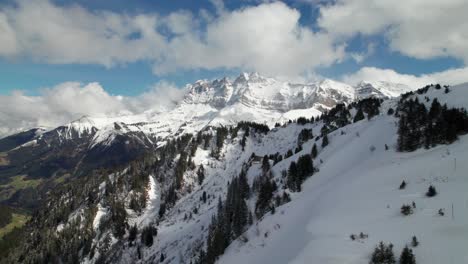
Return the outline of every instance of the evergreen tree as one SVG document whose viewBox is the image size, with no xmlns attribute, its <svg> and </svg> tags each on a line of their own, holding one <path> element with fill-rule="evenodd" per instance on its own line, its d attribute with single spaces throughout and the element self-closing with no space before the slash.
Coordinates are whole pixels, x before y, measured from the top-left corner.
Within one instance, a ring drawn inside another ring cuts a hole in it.
<svg viewBox="0 0 468 264">
<path fill-rule="evenodd" d="M 412 239 L 412 245 L 413 247 L 417 247 L 419 245 L 419 241 L 417 240 L 416 236 L 413 236 Z"/>
<path fill-rule="evenodd" d="M 300 191 L 300 185 L 298 186 L 297 184 L 299 176 L 298 174 L 298 170 L 296 162 L 292 161 L 290 164 L 288 171 L 287 186 L 293 191 Z M 299 186 L 299 190 L 298 188 Z"/>
<path fill-rule="evenodd" d="M 322 140 L 322 148 L 326 147 L 329 143 L 328 137 L 327 134 L 325 134 Z"/>
<path fill-rule="evenodd" d="M 359 121 L 364 119 L 365 118 L 364 114 L 362 110 L 362 108 L 359 108 L 354 118 L 353 122 L 355 123 Z"/>
<path fill-rule="evenodd" d="M 246 150 L 245 149 L 247 138 L 247 137 L 245 132 L 240 142 L 241 148 L 242 146 L 242 151 Z"/>
<path fill-rule="evenodd" d="M 400 257 L 399 264 L 416 264 L 415 257 L 411 249 L 407 248 L 409 247 L 407 246 L 406 245 L 402 252 Z"/>
<path fill-rule="evenodd" d="M 200 166 L 197 172 L 197 176 L 199 185 L 202 185 L 203 182 L 205 177 L 205 171 L 203 165 L 200 165 Z"/>
<path fill-rule="evenodd" d="M 314 160 L 316 157 L 317 157 L 318 153 L 316 144 L 314 142 L 314 144 L 312 148 L 311 155 Z"/>
<path fill-rule="evenodd" d="M 141 234 L 141 243 L 149 247 L 153 245 L 153 236 L 157 235 L 157 229 L 154 227 L 150 225 L 145 227 L 144 227 Z"/>
<path fill-rule="evenodd" d="M 130 228 L 129 233 L 129 241 L 134 241 L 136 239 L 138 231 L 136 224 L 135 224 Z"/>
<path fill-rule="evenodd" d="M 405 189 L 406 185 L 406 182 L 403 180 L 399 187 L 400 190 Z"/>
<path fill-rule="evenodd" d="M 269 171 L 270 170 L 270 166 L 269 159 L 267 155 L 266 154 L 263 158 L 262 163 L 262 169 L 263 173 L 265 173 Z"/>
<path fill-rule="evenodd" d="M 429 197 L 433 197 L 437 195 L 437 192 L 434 186 L 430 185 L 427 192 L 426 191 L 426 196 Z"/>
<path fill-rule="evenodd" d="M 371 259 L 370 264 L 395 264 L 396 262 L 393 251 L 393 245 L 391 244 L 387 245 L 382 242 L 380 242 L 378 246 L 375 249 L 371 257 Z"/>
<path fill-rule="evenodd" d="M 202 198 L 203 203 L 206 203 L 207 198 L 206 193 L 206 191 L 203 191 Z"/>
</svg>

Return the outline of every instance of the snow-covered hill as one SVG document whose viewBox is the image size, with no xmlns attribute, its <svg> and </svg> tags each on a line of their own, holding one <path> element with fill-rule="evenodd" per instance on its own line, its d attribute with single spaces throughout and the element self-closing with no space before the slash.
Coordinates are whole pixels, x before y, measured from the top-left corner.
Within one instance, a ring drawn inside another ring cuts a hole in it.
<svg viewBox="0 0 468 264">
<path fill-rule="evenodd" d="M 418 237 L 420 245 L 413 249 L 418 263 L 468 263 L 468 254 L 466 250 L 468 239 L 468 196 L 466 190 L 468 183 L 468 164 L 463 162 L 468 156 L 468 136 L 464 136 L 451 145 L 441 145 L 430 150 L 422 149 L 409 153 L 395 152 L 397 133 L 396 119 L 392 116 L 383 115 L 370 121 L 361 121 L 333 132 L 330 138 L 330 144 L 317 157 L 324 162 L 319 165 L 320 171 L 305 182 L 303 192 L 293 195 L 293 201 L 277 209 L 277 213 L 266 217 L 246 232 L 247 242 L 237 241 L 230 246 L 218 262 L 227 263 L 368 263 L 374 247 L 381 241 L 393 243 L 397 257 L 405 245 L 410 245 L 412 236 Z M 454 107 L 468 107 L 468 84 L 451 88 L 449 95 L 435 90 L 418 97 L 422 102 L 426 96 L 431 99 L 437 97 L 440 101 Z M 416 207 L 412 215 L 404 216 L 399 212 L 402 204 L 411 204 L 414 200 Z M 429 198 L 424 195 L 430 185 L 434 185 L 439 193 L 436 197 Z M 358 235 L 361 231 L 369 237 L 365 239 L 350 240 L 350 234 Z M 389 101 L 384 104 L 383 109 L 395 106 L 395 101 Z M 399 185 L 403 180 L 407 182 L 407 187 L 403 190 L 399 190 Z M 275 175 L 279 175 L 282 168 L 279 163 L 275 169 Z M 439 209 L 443 209 L 445 216 L 438 215 Z M 385 151 L 385 144 L 391 147 Z"/>
</svg>

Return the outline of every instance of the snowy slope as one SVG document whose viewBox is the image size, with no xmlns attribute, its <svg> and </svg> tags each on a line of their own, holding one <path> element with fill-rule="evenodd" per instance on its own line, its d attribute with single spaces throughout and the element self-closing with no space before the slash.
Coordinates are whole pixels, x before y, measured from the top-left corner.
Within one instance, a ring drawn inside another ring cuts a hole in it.
<svg viewBox="0 0 468 264">
<path fill-rule="evenodd" d="M 421 149 L 411 153 L 398 153 L 392 148 L 385 152 L 384 144 L 391 146 L 396 142 L 396 131 L 395 118 L 390 116 L 381 116 L 370 121 L 361 121 L 342 129 L 346 134 L 342 136 L 340 130 L 334 132 L 330 139 L 331 144 L 320 153 L 318 158 L 324 161 L 319 167 L 321 171 L 305 182 L 302 192 L 293 196 L 293 201 L 277 209 L 277 214 L 268 216 L 247 231 L 248 242 L 244 243 L 237 241 L 231 245 L 218 262 L 223 263 L 367 263 L 374 247 L 379 241 L 390 242 L 395 245 L 395 253 L 398 257 L 405 244 L 410 244 L 412 235 L 416 235 L 421 245 L 413 249 L 418 263 L 468 263 L 468 253 L 465 248 L 468 238 L 468 196 L 466 190 L 468 183 L 468 164 L 463 162 L 468 156 L 468 136 L 462 136 L 460 140 L 451 145 L 438 147 L 428 150 Z M 450 106 L 468 107 L 468 85 L 453 87 L 449 94 L 444 94 L 441 89 L 419 97 L 437 97 Z M 417 207 L 414 214 L 409 216 L 401 216 L 400 207 L 404 204 L 410 204 L 413 200 Z M 424 195 L 430 183 L 434 185 L 439 193 L 436 197 L 428 198 Z M 350 234 L 368 233 L 369 238 L 359 241 L 351 241 Z M 409 184 L 403 191 L 398 188 L 403 179 Z M 441 207 L 446 211 L 446 216 L 440 216 L 436 213 Z M 372 152 L 370 146 L 375 146 L 376 150 Z M 452 203 L 454 209 L 452 218 Z"/>
<path fill-rule="evenodd" d="M 366 98 L 372 96 L 382 98 L 390 98 L 397 97 L 401 94 L 414 90 L 414 87 L 410 87 L 404 84 L 385 82 L 387 81 L 376 81 L 372 82 L 366 81 L 362 81 L 356 85 L 355 89 L 357 98 Z"/>
<path fill-rule="evenodd" d="M 466 192 L 468 164 L 461 164 L 468 155 L 468 136 L 462 136 L 460 140 L 450 146 L 441 146 L 428 150 L 421 149 L 411 153 L 400 153 L 395 151 L 397 136 L 396 117 L 382 114 L 368 121 L 364 120 L 344 127 L 330 134 L 330 145 L 320 151 L 314 165 L 320 170 L 304 183 L 302 193 L 292 193 L 292 201 L 276 209 L 276 215 L 268 214 L 248 229 L 243 238 L 232 243 L 217 263 L 367 263 L 372 250 L 379 241 L 390 242 L 395 245 L 394 253 L 398 256 L 405 244 L 410 244 L 413 235 L 417 236 L 420 246 L 414 249 L 418 263 L 465 263 L 468 259 L 468 254 L 464 248 L 468 239 L 468 197 Z M 185 175 L 186 184 L 193 187 L 192 192 L 183 196 L 158 226 L 157 242 L 150 248 L 142 249 L 144 257 L 140 263 L 156 261 L 161 253 L 165 254 L 167 263 L 187 263 L 206 238 L 206 230 L 216 209 L 217 197 L 225 195 L 227 183 L 235 176 L 239 174 L 243 164 L 249 161 L 252 152 L 260 156 L 276 153 L 284 154 L 297 146 L 297 136 L 302 129 L 310 127 L 317 136 L 321 128 L 321 122 L 303 126 L 294 124 L 274 129 L 263 137 L 250 137 L 244 151 L 240 151 L 239 138 L 228 139 L 222 152 L 222 160 L 216 160 L 209 155 L 209 151 L 198 149 L 194 161 L 197 166 L 204 164 L 207 177 L 202 186 L 195 185 L 196 177 L 191 171 Z M 435 90 L 419 96 L 421 101 L 426 95 L 430 98 L 437 97 L 442 101 L 457 107 L 468 106 L 468 86 L 457 86 L 448 94 Z M 304 150 L 272 166 L 274 176 L 279 183 L 282 170 L 286 170 L 291 162 L 309 152 L 315 140 L 310 140 L 303 145 Z M 152 219 L 157 219 L 157 205 L 150 203 L 148 211 L 133 221 L 143 228 Z M 418 205 L 414 214 L 406 217 L 401 215 L 400 206 L 414 202 Z M 247 173 L 250 184 L 261 172 L 260 165 L 254 162 Z M 440 194 L 433 198 L 426 198 L 424 194 L 431 183 L 435 186 Z M 386 113 L 389 107 L 395 108 L 397 100 L 384 101 L 381 112 Z M 367 239 L 352 241 L 349 236 L 362 232 L 369 235 Z M 131 262 L 134 254 L 130 251 L 122 255 L 121 263 Z M 199 202 L 203 191 L 209 195 L 208 202 L 204 204 Z M 156 197 L 159 190 L 151 185 L 150 197 Z M 408 184 L 405 190 L 397 189 L 404 179 Z M 446 216 L 442 217 L 437 214 L 439 208 L 445 208 Z M 452 202 L 454 206 L 454 219 L 450 218 Z M 254 207 L 254 201 L 250 201 L 250 209 Z M 384 144 L 390 146 L 390 150 L 385 150 Z M 455 169 L 455 158 L 459 163 Z M 196 206 L 198 213 L 192 212 Z"/>
</svg>

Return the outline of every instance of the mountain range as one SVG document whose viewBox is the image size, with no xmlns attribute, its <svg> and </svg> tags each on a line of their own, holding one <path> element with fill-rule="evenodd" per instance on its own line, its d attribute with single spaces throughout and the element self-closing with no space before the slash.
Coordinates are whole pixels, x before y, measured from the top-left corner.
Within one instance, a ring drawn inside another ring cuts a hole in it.
<svg viewBox="0 0 468 264">
<path fill-rule="evenodd" d="M 25 226 L 10 233 L 11 247 L 6 262 L 73 263 L 316 263 L 367 263 L 374 247 L 381 241 L 392 244 L 396 255 L 409 244 L 420 263 L 463 262 L 468 259 L 464 249 L 468 219 L 465 166 L 462 161 L 467 155 L 468 114 L 462 109 L 468 106 L 467 85 L 449 86 L 431 85 L 415 90 L 403 85 L 384 82 L 363 82 L 353 86 L 330 80 L 307 84 L 285 82 L 251 73 L 244 73 L 232 81 L 226 78 L 211 81 L 201 80 L 187 86 L 184 98 L 172 109 L 165 111 L 150 109 L 142 114 L 111 117 L 84 117 L 55 128 L 36 128 L 0 139 L 0 196 L 2 205 L 13 208 L 15 215 L 25 215 L 32 218 Z M 434 194 L 428 195 L 431 186 L 438 189 Z M 13 247 L 20 242 L 24 247 Z"/>
</svg>

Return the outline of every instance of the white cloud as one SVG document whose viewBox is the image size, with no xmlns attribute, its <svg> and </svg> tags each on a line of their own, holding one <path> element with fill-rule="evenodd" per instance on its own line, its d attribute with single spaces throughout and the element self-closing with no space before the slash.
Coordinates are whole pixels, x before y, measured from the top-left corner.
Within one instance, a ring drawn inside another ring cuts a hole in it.
<svg viewBox="0 0 468 264">
<path fill-rule="evenodd" d="M 449 0 L 445 1 L 435 0 L 408 0 L 401 4 L 391 0 L 339 0 L 332 4 L 323 5 L 320 9 L 320 16 L 317 24 L 323 29 L 339 38 L 348 38 L 358 34 L 369 35 L 384 34 L 389 41 L 390 48 L 408 56 L 423 59 L 445 56 L 449 56 L 468 61 L 468 21 L 465 14 L 468 9 L 468 0 Z"/>
<path fill-rule="evenodd" d="M 208 25 L 204 34 L 186 34 L 171 40 L 168 46 L 169 50 L 164 58 L 156 64 L 154 69 L 156 73 L 162 73 L 180 68 L 189 69 L 241 68 L 247 70 L 255 70 L 263 73 L 275 75 L 280 74 L 298 74 L 320 65 L 329 65 L 344 58 L 344 46 L 336 46 L 333 39 L 323 33 L 315 33 L 310 29 L 299 24 L 300 14 L 298 10 L 293 9 L 282 3 L 276 2 L 224 13 Z"/>
<path fill-rule="evenodd" d="M 411 87 L 420 88 L 428 84 L 433 84 L 438 83 L 442 84 L 455 85 L 468 82 L 468 67 L 448 70 L 427 74 L 418 75 L 402 74 L 390 69 L 383 69 L 372 67 L 364 67 L 352 74 L 346 75 L 342 78 L 343 81 L 350 84 L 356 84 L 362 80 L 369 81 L 384 81 L 405 84 Z"/>
<path fill-rule="evenodd" d="M 164 16 L 154 13 L 130 15 L 106 11 L 91 11 L 76 5 L 58 6 L 47 0 L 28 1 L 24 0 L 17 0 L 17 4 L 0 6 L 0 56 L 31 58 L 36 61 L 59 64 L 79 63 L 84 64 L 99 64 L 108 67 L 139 61 L 147 61 L 151 63 L 156 74 L 164 74 L 182 69 L 197 69 L 236 68 L 259 71 L 268 74 L 298 74 L 312 69 L 317 66 L 329 65 L 344 58 L 344 45 L 339 45 L 327 34 L 312 31 L 311 28 L 300 25 L 299 20 L 301 15 L 299 11 L 279 2 L 273 3 L 263 3 L 256 6 L 248 6 L 234 11 L 226 10 L 222 1 L 213 0 L 217 14 L 210 14 L 205 10 L 200 10 L 200 17 L 187 11 L 177 11 Z"/>
<path fill-rule="evenodd" d="M 39 96 L 29 96 L 19 91 L 15 91 L 8 95 L 0 96 L 0 137 L 9 134 L 22 130 L 40 126 L 51 127 L 62 125 L 79 118 L 84 115 L 99 116 L 112 116 L 130 114 L 138 114 L 150 109 L 166 110 L 174 107 L 176 102 L 181 100 L 183 94 L 183 90 L 179 89 L 174 85 L 163 81 L 156 84 L 147 92 L 135 97 L 127 97 L 110 95 L 97 83 L 91 83 L 84 85 L 74 82 L 63 83 L 51 88 L 42 89 Z"/>
</svg>

